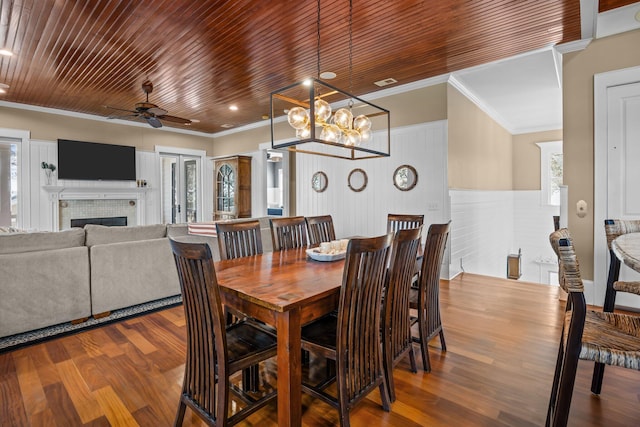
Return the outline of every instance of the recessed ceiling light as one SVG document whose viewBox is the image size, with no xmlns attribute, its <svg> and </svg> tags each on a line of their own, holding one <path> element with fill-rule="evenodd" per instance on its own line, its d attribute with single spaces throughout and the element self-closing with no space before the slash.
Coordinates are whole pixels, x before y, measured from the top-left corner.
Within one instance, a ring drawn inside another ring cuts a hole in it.
<svg viewBox="0 0 640 427">
<path fill-rule="evenodd" d="M 309 79 L 307 79 L 303 81 L 303 84 L 306 86 L 311 86 L 311 80 Z"/>
<path fill-rule="evenodd" d="M 264 114 L 260 117 L 264 120 L 266 120 L 270 118 L 271 117 L 267 114 Z"/>
<path fill-rule="evenodd" d="M 9 86 L 3 83 L 0 83 L 0 94 L 4 94 L 7 93 L 7 89 L 9 89 Z"/>
<path fill-rule="evenodd" d="M 320 78 L 327 80 L 333 79 L 336 77 L 336 73 L 329 71 L 325 71 L 320 74 Z"/>
<path fill-rule="evenodd" d="M 200 120 L 196 119 L 191 119 L 191 122 L 194 123 L 200 123 Z"/>
<path fill-rule="evenodd" d="M 224 128 L 231 128 L 234 126 L 231 124 L 222 124 L 221 127 Z"/>
<path fill-rule="evenodd" d="M 11 50 L 4 49 L 0 49 L 0 55 L 9 56 L 13 56 L 13 52 L 9 51 Z"/>
<path fill-rule="evenodd" d="M 238 111 L 238 107 L 235 105 L 231 105 L 230 107 L 229 105 L 229 109 L 232 111 Z"/>
<path fill-rule="evenodd" d="M 636 21 L 640 22 L 640 9 L 635 15 L 635 19 Z"/>
</svg>

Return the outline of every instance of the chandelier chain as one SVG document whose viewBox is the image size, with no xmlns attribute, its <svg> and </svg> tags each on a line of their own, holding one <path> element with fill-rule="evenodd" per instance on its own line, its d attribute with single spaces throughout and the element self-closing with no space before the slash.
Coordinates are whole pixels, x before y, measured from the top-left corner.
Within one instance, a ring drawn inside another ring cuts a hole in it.
<svg viewBox="0 0 640 427">
<path fill-rule="evenodd" d="M 320 0 L 317 0 L 317 76 L 319 80 L 321 71 L 320 63 L 320 22 L 321 18 L 320 5 Z"/>
</svg>

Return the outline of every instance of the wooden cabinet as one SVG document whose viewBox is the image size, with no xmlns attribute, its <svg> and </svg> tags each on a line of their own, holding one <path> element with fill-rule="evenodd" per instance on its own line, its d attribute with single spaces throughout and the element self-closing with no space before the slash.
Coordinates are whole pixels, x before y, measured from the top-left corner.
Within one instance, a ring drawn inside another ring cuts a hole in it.
<svg viewBox="0 0 640 427">
<path fill-rule="evenodd" d="M 245 218 L 251 217 L 251 157 L 247 156 L 234 156 L 214 160 L 215 173 L 214 177 L 215 181 L 214 192 L 214 220 L 224 219 Z"/>
</svg>

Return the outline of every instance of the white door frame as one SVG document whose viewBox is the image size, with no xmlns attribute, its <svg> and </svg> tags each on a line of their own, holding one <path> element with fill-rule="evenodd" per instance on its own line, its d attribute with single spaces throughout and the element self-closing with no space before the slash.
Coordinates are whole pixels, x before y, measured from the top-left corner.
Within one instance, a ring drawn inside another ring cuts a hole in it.
<svg viewBox="0 0 640 427">
<path fill-rule="evenodd" d="M 640 82 L 640 66 L 638 66 L 594 75 L 594 240 L 594 275 L 595 305 L 603 305 L 608 270 L 607 265 L 608 252 L 606 238 L 604 231 L 604 221 L 607 215 L 608 200 L 607 195 L 607 178 L 608 174 L 607 167 L 608 142 L 607 135 L 608 111 L 608 103 L 607 94 L 608 88 L 621 85 Z"/>
</svg>

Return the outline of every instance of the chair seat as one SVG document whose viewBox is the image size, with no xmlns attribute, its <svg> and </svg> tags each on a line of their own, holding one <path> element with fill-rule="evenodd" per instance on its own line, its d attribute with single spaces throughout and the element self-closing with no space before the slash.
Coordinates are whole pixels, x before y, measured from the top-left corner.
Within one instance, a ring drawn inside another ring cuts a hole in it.
<svg viewBox="0 0 640 427">
<path fill-rule="evenodd" d="M 335 352 L 336 348 L 337 332 L 337 313 L 331 313 L 311 323 L 302 328 L 302 333 L 303 347 L 305 342 L 312 345 L 330 349 Z"/>
<path fill-rule="evenodd" d="M 227 347 L 230 367 L 232 372 L 241 369 L 254 363 L 254 359 L 262 360 L 266 357 L 270 357 L 269 354 L 276 355 L 277 351 L 277 339 L 273 334 L 254 324 L 249 321 L 243 321 L 233 324 L 227 327 Z"/>
<path fill-rule="evenodd" d="M 610 365 L 640 370 L 640 317 L 606 312 L 587 311 L 580 355 L 580 359 L 593 361 Z M 566 333 L 569 329 L 570 313 L 565 314 L 565 342 L 566 340 Z"/>
</svg>

